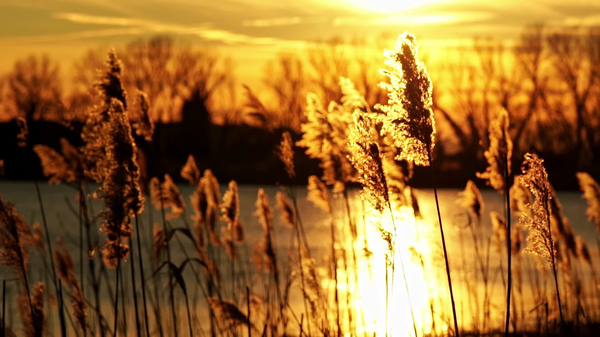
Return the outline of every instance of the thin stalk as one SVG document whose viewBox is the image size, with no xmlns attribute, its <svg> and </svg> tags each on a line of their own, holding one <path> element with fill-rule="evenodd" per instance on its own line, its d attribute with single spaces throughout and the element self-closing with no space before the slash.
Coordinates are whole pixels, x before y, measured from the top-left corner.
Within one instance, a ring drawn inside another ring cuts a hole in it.
<svg viewBox="0 0 600 337">
<path fill-rule="evenodd" d="M 83 224 L 83 213 L 84 209 L 82 204 L 84 196 L 80 193 L 79 196 L 79 251 L 80 267 L 79 265 L 80 273 L 80 286 L 82 295 L 85 299 L 84 276 L 84 260 L 83 255 L 84 257 L 83 229 L 84 225 Z M 86 337 L 87 333 L 86 324 L 82 324 L 82 328 L 84 337 Z M 81 192 L 81 189 L 78 189 L 78 193 Z"/>
<path fill-rule="evenodd" d="M 139 218 L 137 213 L 135 216 L 136 234 L 138 254 L 139 266 L 140 270 L 141 282 L 142 296 L 144 313 L 145 323 L 145 328 L 147 337 L 150 337 L 149 326 L 149 319 L 147 306 L 146 293 L 146 281 L 144 273 L 144 268 L 142 252 L 141 247 L 140 233 Z"/>
<path fill-rule="evenodd" d="M 395 243 L 396 243 L 396 238 L 397 230 L 393 213 L 393 210 L 390 201 L 388 197 L 388 205 L 390 212 L 391 217 L 394 230 L 394 255 L 393 259 L 395 260 L 396 249 L 398 252 L 402 270 L 403 277 L 405 285 L 409 307 L 411 314 L 413 326 L 415 334 L 415 337 L 418 335 L 415 318 L 411 299 L 407 280 L 406 275 L 401 249 L 397 249 Z M 394 265 L 391 270 L 395 271 Z M 392 281 L 394 278 L 392 275 Z"/>
<path fill-rule="evenodd" d="M 564 322 L 562 308 L 560 293 L 558 282 L 558 278 L 556 270 L 555 254 L 554 249 L 554 244 L 552 236 L 552 232 L 550 222 L 550 214 L 549 207 L 546 203 L 545 208 L 548 227 L 550 243 L 551 253 L 550 251 L 554 279 L 556 291 L 556 295 L 558 304 L 561 323 L 561 330 L 564 331 Z"/>
<path fill-rule="evenodd" d="M 67 329 L 61 328 L 65 326 L 64 317 L 64 303 L 62 293 L 62 283 L 60 279 L 58 281 L 58 296 L 60 317 L 61 331 L 61 336 L 63 337 L 67 337 L 66 330 Z M 33 315 L 32 318 L 33 320 Z"/>
<path fill-rule="evenodd" d="M 121 257 L 120 259 L 121 252 L 120 248 L 121 244 L 121 223 L 118 227 L 117 244 L 117 255 L 116 277 L 115 281 L 116 285 L 114 304 L 115 310 L 114 316 L 113 333 L 113 337 L 117 337 L 118 328 L 117 323 L 118 325 L 118 317 L 119 315 L 118 304 L 119 296 L 118 298 L 119 290 L 119 284 L 121 261 Z"/>
<path fill-rule="evenodd" d="M 447 277 L 448 282 L 452 308 L 453 314 L 453 318 L 455 329 L 456 337 L 460 336 L 454 297 L 449 262 L 446 245 L 441 214 L 440 209 L 435 176 L 431 151 L 429 151 L 428 154 L 432 178 L 433 187 L 436 205 L 437 210 L 437 214 L 440 227 L 440 232 L 444 255 L 445 264 Z"/>
<path fill-rule="evenodd" d="M 185 299 L 187 316 L 188 320 L 189 336 L 192 337 L 194 336 L 193 331 L 192 321 L 190 309 L 189 300 L 189 299 L 186 292 L 185 295 Z"/>
<path fill-rule="evenodd" d="M 53 253 L 47 221 L 44 207 L 41 193 L 38 181 L 34 180 L 35 187 L 42 218 L 42 222 L 44 227 L 46 242 L 48 246 L 49 254 L 51 262 L 53 278 L 53 282 L 56 294 L 58 295 L 58 291 L 56 270 L 54 260 L 52 257 Z M 62 311 L 58 313 L 61 317 L 60 323 L 61 330 L 63 333 L 65 329 L 63 312 Z M 32 318 L 33 316 L 33 308 L 32 310 Z"/>
<path fill-rule="evenodd" d="M 171 312 L 173 320 L 173 328 L 174 336 L 176 337 L 178 336 L 177 327 L 177 315 L 175 309 L 174 300 L 174 296 L 173 287 L 170 286 L 169 289 Z M 162 184 L 159 184 L 159 188 L 161 207 L 161 213 L 162 219 L 164 236 L 168 234 L 166 220 L 164 205 L 163 197 Z M 166 247 L 168 263 L 171 264 L 171 254 L 169 240 L 166 240 Z M 168 276 L 170 281 L 172 278 L 172 271 L 169 265 L 168 271 Z"/>
<path fill-rule="evenodd" d="M 141 327 L 140 323 L 138 307 L 137 293 L 137 286 L 135 274 L 135 258 L 133 255 L 135 250 L 133 248 L 133 241 L 129 243 L 132 247 L 130 251 L 130 255 L 131 277 L 133 287 L 132 291 L 134 302 L 135 317 L 136 331 L 138 337 L 141 337 Z"/>
<path fill-rule="evenodd" d="M 506 159 L 504 174 L 505 200 L 505 206 L 507 226 L 507 254 L 508 258 L 507 275 L 507 284 L 506 307 L 505 334 L 508 337 L 509 333 L 510 315 L 511 292 L 512 286 L 512 257 L 511 250 L 512 252 L 511 233 L 511 219 L 510 198 L 509 175 L 509 160 L 508 155 Z"/>
<path fill-rule="evenodd" d="M 248 337 L 251 337 L 251 319 L 250 300 L 250 291 L 248 286 L 246 286 L 247 308 L 247 315 L 248 323 L 247 325 Z"/>
<path fill-rule="evenodd" d="M 2 312 L 0 324 L 0 336 L 5 337 L 6 317 L 6 281 L 4 278 L 3 282 L 2 293 Z"/>
<path fill-rule="evenodd" d="M 159 280 L 158 275 L 154 274 L 152 276 L 155 302 L 153 303 L 155 320 L 155 325 L 158 329 L 159 336 L 163 337 L 164 335 L 163 331 L 162 318 L 160 307 L 161 297 L 162 299 L 161 293 L 159 293 Z M 148 247 L 148 255 L 152 268 L 157 267 L 153 258 L 152 247 Z M 151 207 L 148 207 L 149 220 L 148 223 L 150 228 L 152 228 L 153 220 L 153 211 Z M 150 235 L 148 242 L 153 242 L 153 235 L 152 230 L 148 231 Z M 150 323 L 147 319 L 147 325 L 149 330 Z M 139 242 L 139 236 L 138 239 Z"/>
<path fill-rule="evenodd" d="M 332 265 L 333 271 L 332 269 L 335 285 L 335 291 L 334 296 L 336 308 L 336 316 L 337 332 L 337 336 L 341 336 L 340 310 L 339 303 L 338 281 L 337 268 L 337 257 L 335 251 L 335 235 L 334 226 L 333 215 L 331 215 L 332 218 L 330 222 L 331 247 L 332 259 Z"/>
</svg>

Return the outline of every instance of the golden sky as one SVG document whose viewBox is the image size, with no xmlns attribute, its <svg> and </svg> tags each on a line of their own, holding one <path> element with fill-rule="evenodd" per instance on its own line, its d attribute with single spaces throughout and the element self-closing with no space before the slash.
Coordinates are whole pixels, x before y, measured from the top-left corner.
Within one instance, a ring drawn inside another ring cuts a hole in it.
<svg viewBox="0 0 600 337">
<path fill-rule="evenodd" d="M 15 59 L 34 53 L 47 53 L 65 68 L 91 46 L 104 45 L 108 46 L 122 44 L 133 39 L 160 34 L 168 34 L 193 45 L 216 45 L 236 61 L 238 72 L 249 74 L 265 60 L 273 57 L 272 52 L 302 46 L 305 42 L 326 39 L 335 36 L 370 36 L 384 32 L 399 33 L 409 29 L 422 42 L 445 44 L 461 43 L 477 36 L 511 39 L 516 37 L 525 24 L 542 22 L 548 25 L 600 25 L 600 0 L 412 0 L 185 0 L 8 0 L 1 0 L 0 5 L 0 74 L 9 71 Z"/>
</svg>

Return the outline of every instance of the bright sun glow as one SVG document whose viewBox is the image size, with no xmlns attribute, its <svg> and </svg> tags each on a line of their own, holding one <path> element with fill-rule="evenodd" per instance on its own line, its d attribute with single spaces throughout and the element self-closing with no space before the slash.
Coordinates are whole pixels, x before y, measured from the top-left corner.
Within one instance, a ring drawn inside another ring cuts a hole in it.
<svg viewBox="0 0 600 337">
<path fill-rule="evenodd" d="M 407 10 L 424 5 L 430 3 L 437 1 L 435 0 L 412 0 L 414 1 L 406 0 L 348 0 L 348 2 L 352 3 L 355 7 L 376 12 L 384 13 L 388 13 L 399 12 Z"/>
<path fill-rule="evenodd" d="M 428 261 L 431 257 L 431 245 L 426 236 L 416 241 L 415 224 L 415 218 L 408 212 L 400 212 L 396 216 L 396 223 L 399 232 L 396 253 L 396 269 L 393 284 L 389 297 L 388 326 L 386 330 L 385 298 L 386 270 L 384 260 L 386 245 L 381 238 L 380 234 L 373 223 L 367 224 L 365 234 L 369 243 L 369 248 L 373 254 L 368 264 L 365 258 L 359 264 L 359 286 L 361 293 L 354 306 L 357 311 L 362 311 L 364 315 L 364 333 L 382 335 L 388 334 L 394 336 L 414 336 L 414 330 L 400 260 L 400 254 L 404 262 L 411 303 L 414 311 L 416 324 L 419 334 L 431 332 L 430 300 L 441 295 L 440 291 L 445 292 L 444 287 L 437 284 L 437 280 L 425 280 L 423 268 L 418 258 L 410 251 L 417 251 Z M 391 227 L 390 221 L 385 219 L 379 219 L 384 227 Z M 377 222 L 377 218 L 367 218 L 367 222 Z M 387 276 L 391 281 L 390 268 Z M 360 246 L 355 249 L 360 250 Z"/>
</svg>

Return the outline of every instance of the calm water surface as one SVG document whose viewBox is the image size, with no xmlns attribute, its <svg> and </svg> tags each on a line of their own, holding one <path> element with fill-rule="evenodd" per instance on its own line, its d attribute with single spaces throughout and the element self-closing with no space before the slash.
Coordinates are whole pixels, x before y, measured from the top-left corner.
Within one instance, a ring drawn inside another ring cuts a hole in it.
<svg viewBox="0 0 600 337">
<path fill-rule="evenodd" d="M 390 215 L 381 218 L 369 211 L 363 212 L 364 207 L 356 191 L 351 191 L 351 204 L 352 216 L 358 227 L 358 239 L 353 244 L 341 198 L 334 200 L 336 211 L 336 235 L 346 242 L 344 247 L 336 246 L 338 257 L 338 288 L 344 308 L 349 303 L 353 310 L 344 310 L 343 324 L 348 324 L 348 311 L 352 316 L 358 332 L 385 332 L 385 284 L 386 274 L 384 264 L 385 247 L 375 226 L 377 222 L 390 229 Z M 402 260 L 417 324 L 421 332 L 431 332 L 433 319 L 437 321 L 435 329 L 442 331 L 450 325 L 447 285 L 433 193 L 429 190 L 418 190 L 417 194 L 423 218 L 416 220 L 408 210 L 395 211 L 395 221 L 398 231 L 397 260 Z M 472 299 L 475 294 L 483 294 L 483 286 L 475 275 L 475 252 L 466 211 L 456 204 L 458 189 L 442 189 L 440 193 L 441 211 L 447 238 L 453 280 L 460 325 L 467 326 L 474 324 L 472 319 L 481 310 Z M 77 275 L 79 275 L 79 225 L 75 190 L 65 185 L 49 185 L 45 182 L 40 185 L 51 238 L 59 237 L 72 254 Z M 330 277 L 331 246 L 329 225 L 330 217 L 307 201 L 305 188 L 297 188 L 298 209 L 305 228 L 312 255 L 316 260 L 323 287 L 331 290 L 334 285 Z M 254 215 L 258 186 L 240 186 L 240 219 L 246 231 L 246 243 L 238 246 L 243 275 L 237 274 L 238 284 L 249 284 L 253 293 L 261 294 L 260 283 L 251 263 L 252 247 L 261 237 L 262 229 Z M 558 196 L 575 234 L 584 238 L 593 256 L 593 261 L 598 261 L 595 227 L 586 220 L 586 205 L 579 192 L 559 192 Z M 31 225 L 42 220 L 34 184 L 30 182 L 0 182 L 0 193 L 5 201 L 11 201 Z M 394 335 L 410 335 L 413 330 L 403 276 L 396 260 L 396 272 L 390 303 L 389 315 L 393 321 L 390 329 Z M 495 325 L 500 326 L 504 316 L 504 275 L 499 266 L 506 265 L 506 260 L 492 246 L 490 253 L 492 312 L 491 319 Z M 208 332 L 206 303 L 193 273 L 186 273 L 186 280 L 192 301 L 196 329 Z M 283 270 L 289 270 L 290 245 L 292 241 L 292 231 L 279 220 L 280 213 L 274 211 L 275 239 L 279 260 Z M 492 190 L 483 190 L 485 205 L 482 227 L 487 236 L 491 233 L 490 210 L 503 214 L 503 196 Z M 149 251 L 152 240 L 152 223 L 160 223 L 160 213 L 147 202 L 141 218 L 143 249 Z M 48 280 L 48 273 L 37 252 L 33 252 L 31 264 L 31 278 L 35 281 Z M 298 318 L 303 311 L 302 300 L 297 280 L 291 294 L 291 309 Z M 224 283 L 231 281 L 230 260 L 224 253 L 216 256 Z M 536 306 L 531 291 L 526 284 L 517 303 L 527 311 Z M 193 212 L 188 206 L 185 216 L 187 224 L 180 218 L 169 221 L 171 225 L 183 227 L 194 222 L 189 218 Z M 353 266 L 351 250 L 355 252 L 358 273 L 346 273 L 345 265 Z M 275 206 L 275 195 L 279 188 L 271 186 L 264 188 L 270 198 L 271 206 Z M 110 298 L 105 290 L 103 311 L 111 318 Z M 194 188 L 181 185 L 181 191 L 188 204 Z M 124 269 L 126 293 L 131 291 L 128 266 Z M 186 257 L 181 249 L 173 249 L 174 260 L 181 261 Z M 58 329 L 55 313 L 49 312 L 51 328 Z M 194 255 L 193 247 L 182 238 L 182 243 L 189 255 Z M 8 319 L 18 326 L 18 316 L 11 309 Z M 95 213 L 102 209 L 102 202 L 94 201 L 91 207 Z M 9 270 L 0 268 L 1 278 L 12 278 Z M 534 268 L 533 262 L 521 265 L 525 276 L 527 268 Z M 433 304 L 439 307 L 433 317 L 429 306 Z M 367 258 L 364 250 L 366 244 L 373 255 Z M 146 259 L 146 277 L 152 273 Z M 184 320 L 185 312 L 182 304 L 179 317 Z M 187 325 L 180 327 L 183 336 L 187 333 Z M 114 275 L 111 270 L 108 275 L 114 284 Z M 86 297 L 90 298 L 91 291 L 87 285 Z M 291 322 L 292 332 L 299 324 Z M 221 185 L 221 193 L 225 192 L 227 186 Z M 100 233 L 100 243 L 105 238 Z M 95 187 L 89 186 L 90 194 Z M 341 258 L 345 251 L 346 259 Z"/>
</svg>

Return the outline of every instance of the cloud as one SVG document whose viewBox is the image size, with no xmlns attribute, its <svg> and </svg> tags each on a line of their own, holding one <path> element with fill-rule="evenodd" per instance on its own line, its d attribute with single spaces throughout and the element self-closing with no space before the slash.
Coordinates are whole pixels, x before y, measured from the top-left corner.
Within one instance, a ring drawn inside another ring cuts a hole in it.
<svg viewBox="0 0 600 337">
<path fill-rule="evenodd" d="M 268 19 L 246 20 L 242 21 L 243 26 L 248 27 L 263 27 L 284 26 L 295 25 L 303 22 L 302 18 L 297 16 L 292 17 L 287 17 Z"/>
<path fill-rule="evenodd" d="M 81 24 L 92 24 L 106 26 L 128 27 L 130 30 L 123 31 L 118 29 L 97 31 L 100 36 L 110 36 L 112 31 L 115 35 L 122 35 L 124 32 L 130 34 L 165 33 L 194 36 L 211 41 L 237 45 L 285 45 L 296 46 L 303 42 L 290 40 L 285 40 L 269 37 L 261 37 L 245 35 L 211 27 L 207 24 L 197 25 L 187 25 L 173 24 L 138 18 L 100 16 L 77 13 L 68 13 L 63 12 L 55 13 L 53 17 L 59 19 Z M 95 31 L 88 31 L 69 34 L 52 35 L 56 39 L 64 38 L 68 39 L 84 37 L 93 35 Z"/>
<path fill-rule="evenodd" d="M 343 17 L 333 19 L 333 26 L 352 25 L 396 25 L 400 24 L 417 25 L 449 24 L 453 24 L 465 22 L 474 22 L 487 20 L 494 17 L 494 14 L 487 12 L 456 12 L 454 13 L 435 14 L 423 15 L 404 15 L 398 14 L 391 16 L 384 16 L 367 18 L 363 17 Z"/>
<path fill-rule="evenodd" d="M 600 15 L 590 15 L 592 16 L 578 17 L 570 16 L 564 19 L 561 23 L 566 26 L 582 26 L 587 27 L 592 26 L 596 26 L 600 25 Z"/>
<path fill-rule="evenodd" d="M 114 17 L 100 16 L 90 15 L 78 13 L 54 13 L 52 16 L 55 18 L 64 20 L 69 21 L 74 23 L 87 24 L 105 25 L 120 26 L 141 26 L 152 25 L 156 23 L 149 20 L 133 18 L 119 17 Z"/>
</svg>

